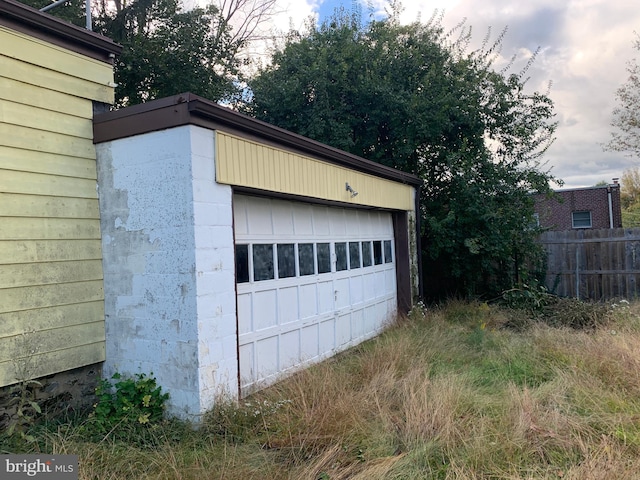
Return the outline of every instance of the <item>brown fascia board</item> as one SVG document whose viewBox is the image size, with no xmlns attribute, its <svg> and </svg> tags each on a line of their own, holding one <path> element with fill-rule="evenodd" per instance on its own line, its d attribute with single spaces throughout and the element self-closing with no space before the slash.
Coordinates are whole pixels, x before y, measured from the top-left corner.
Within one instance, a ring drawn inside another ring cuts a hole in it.
<svg viewBox="0 0 640 480">
<path fill-rule="evenodd" d="M 65 21 L 14 0 L 0 0 L 0 25 L 21 32 L 100 61 L 113 64 L 114 57 L 122 52 L 122 47 L 108 38 Z"/>
<path fill-rule="evenodd" d="M 94 116 L 94 143 L 98 143 L 189 124 L 195 125 L 214 130 L 220 130 L 273 146 L 304 154 L 352 169 L 395 181 L 416 186 L 422 185 L 421 179 L 415 176 L 354 155 L 237 112 L 202 97 L 189 93 L 185 93 L 153 101 Z"/>
</svg>

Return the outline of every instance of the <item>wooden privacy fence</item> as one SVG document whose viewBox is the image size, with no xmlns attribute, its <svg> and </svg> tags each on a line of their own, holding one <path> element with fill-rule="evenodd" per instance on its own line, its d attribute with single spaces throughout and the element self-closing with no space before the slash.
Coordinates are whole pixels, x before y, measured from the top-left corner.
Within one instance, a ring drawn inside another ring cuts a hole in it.
<svg viewBox="0 0 640 480">
<path fill-rule="evenodd" d="M 638 296 L 640 285 L 640 229 L 619 229 L 576 230 L 544 232 L 538 239 L 547 251 L 547 261 L 546 286 L 557 295 L 596 300 L 619 298 L 633 299 Z"/>
</svg>

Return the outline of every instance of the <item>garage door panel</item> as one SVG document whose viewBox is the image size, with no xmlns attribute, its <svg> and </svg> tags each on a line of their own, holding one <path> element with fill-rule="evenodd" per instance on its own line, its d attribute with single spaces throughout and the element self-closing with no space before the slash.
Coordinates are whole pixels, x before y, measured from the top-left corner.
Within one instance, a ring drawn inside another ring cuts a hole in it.
<svg viewBox="0 0 640 480">
<path fill-rule="evenodd" d="M 279 347 L 280 351 L 280 369 L 282 370 L 290 368 L 301 362 L 300 353 L 300 330 L 295 330 L 284 334 L 280 338 L 280 343 Z"/>
<path fill-rule="evenodd" d="M 352 209 L 353 210 L 344 210 L 344 222 L 345 230 L 347 230 L 350 237 L 361 237 L 362 235 L 360 220 L 359 219 L 360 215 L 360 211 Z"/>
<path fill-rule="evenodd" d="M 318 313 L 322 314 L 334 311 L 334 296 L 333 281 L 324 281 L 318 283 Z"/>
<path fill-rule="evenodd" d="M 330 235 L 334 237 L 342 237 L 346 236 L 347 232 L 347 224 L 345 220 L 345 214 L 343 208 L 332 213 L 329 218 L 330 228 Z"/>
<path fill-rule="evenodd" d="M 247 292 L 246 294 L 240 294 L 237 296 L 238 322 L 238 333 L 241 334 L 247 333 L 253 331 L 253 327 L 252 294 Z"/>
<path fill-rule="evenodd" d="M 298 321 L 300 317 L 298 309 L 298 286 L 292 287 L 282 288 L 278 290 L 278 309 L 279 315 L 278 319 L 280 324 L 284 324 Z"/>
<path fill-rule="evenodd" d="M 233 203 L 233 211 L 234 227 L 236 235 L 244 235 L 248 234 L 247 204 L 246 197 L 235 197 Z"/>
<path fill-rule="evenodd" d="M 255 366 L 258 379 L 262 379 L 276 374 L 279 369 L 279 341 L 278 336 L 275 336 L 259 340 L 255 344 Z"/>
<path fill-rule="evenodd" d="M 364 288 L 364 301 L 370 301 L 376 297 L 376 276 L 374 271 L 363 276 Z"/>
<path fill-rule="evenodd" d="M 334 286 L 335 308 L 340 309 L 348 307 L 350 304 L 350 287 L 349 289 L 350 279 L 348 278 L 342 278 L 334 280 Z"/>
<path fill-rule="evenodd" d="M 276 299 L 277 290 L 267 290 L 256 292 L 253 296 L 253 322 L 254 330 L 259 330 L 271 327 L 277 324 L 277 297 Z"/>
<path fill-rule="evenodd" d="M 319 355 L 319 324 L 314 324 L 309 326 L 302 328 L 301 335 L 301 357 L 302 361 L 312 360 Z"/>
<path fill-rule="evenodd" d="M 313 223 L 314 235 L 317 237 L 328 237 L 331 235 L 330 226 L 329 215 L 329 211 L 328 207 L 315 207 L 313 210 Z"/>
<path fill-rule="evenodd" d="M 268 201 L 257 202 L 254 198 L 247 206 L 247 226 L 248 234 L 255 235 L 274 235 L 271 213 L 272 211 L 271 203 Z"/>
<path fill-rule="evenodd" d="M 273 201 L 271 212 L 273 225 L 274 234 L 281 236 L 290 236 L 294 233 L 293 220 L 293 215 L 290 202 Z"/>
<path fill-rule="evenodd" d="M 374 285 L 375 293 L 376 298 L 381 297 L 385 295 L 387 291 L 386 278 L 386 271 L 379 271 L 375 273 Z"/>
<path fill-rule="evenodd" d="M 254 357 L 254 343 L 248 343 L 250 344 L 241 345 L 239 349 L 239 364 L 241 375 L 241 383 L 244 385 L 252 383 L 256 379 L 254 367 L 255 358 Z"/>
<path fill-rule="evenodd" d="M 351 313 L 338 316 L 336 323 L 336 343 L 338 347 L 343 347 L 348 344 L 351 340 Z"/>
<path fill-rule="evenodd" d="M 293 209 L 293 225 L 295 230 L 295 234 L 301 236 L 307 236 L 312 237 L 314 233 L 313 223 L 312 209 L 310 205 L 306 205 L 294 204 Z"/>
<path fill-rule="evenodd" d="M 320 354 L 323 355 L 333 351 L 335 344 L 335 319 L 325 321 L 321 322 L 319 326 L 319 344 Z"/>
<path fill-rule="evenodd" d="M 365 327 L 368 331 L 372 331 L 377 329 L 378 319 L 377 321 L 376 310 L 377 312 L 376 304 L 370 304 L 365 310 L 364 316 L 365 322 Z"/>
<path fill-rule="evenodd" d="M 385 286 L 387 293 L 390 289 L 395 288 L 396 276 L 395 271 L 387 270 L 385 270 Z"/>
<path fill-rule="evenodd" d="M 364 309 L 359 309 L 351 313 L 351 322 L 352 340 L 357 340 L 363 338 L 365 334 L 364 317 Z"/>
<path fill-rule="evenodd" d="M 363 275 L 358 275 L 360 276 L 351 277 L 349 286 L 351 295 L 351 304 L 354 305 L 361 304 L 364 300 L 364 284 Z"/>
<path fill-rule="evenodd" d="M 313 282 L 313 284 L 302 285 L 299 287 L 300 297 L 299 305 L 300 311 L 300 318 L 302 320 L 316 316 L 318 314 L 317 284 Z"/>
</svg>

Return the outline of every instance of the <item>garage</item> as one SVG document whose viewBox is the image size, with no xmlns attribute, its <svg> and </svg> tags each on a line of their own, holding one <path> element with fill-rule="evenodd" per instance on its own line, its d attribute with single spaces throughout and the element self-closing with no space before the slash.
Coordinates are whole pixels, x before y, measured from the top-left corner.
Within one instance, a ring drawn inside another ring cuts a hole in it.
<svg viewBox="0 0 640 480">
<path fill-rule="evenodd" d="M 236 195 L 233 200 L 236 257 L 240 380 L 243 395 L 277 378 L 282 374 L 311 362 L 320 360 L 371 337 L 380 331 L 396 311 L 396 273 L 393 252 L 393 228 L 391 214 L 383 211 L 323 206 L 254 196 Z"/>
<path fill-rule="evenodd" d="M 106 359 L 103 366 L 104 375 L 151 373 L 170 395 L 169 413 L 196 421 L 220 398 L 241 398 L 289 374 L 376 335 L 400 313 L 407 312 L 420 292 L 417 178 L 245 116 L 190 93 L 186 93 L 94 116 L 94 131 L 98 171 L 101 241 L 103 256 Z"/>
</svg>

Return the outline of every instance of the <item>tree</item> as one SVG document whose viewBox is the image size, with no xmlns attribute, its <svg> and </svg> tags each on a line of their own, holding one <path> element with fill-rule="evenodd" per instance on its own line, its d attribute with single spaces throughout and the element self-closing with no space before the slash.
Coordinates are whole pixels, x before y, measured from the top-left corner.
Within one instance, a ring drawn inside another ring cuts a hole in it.
<svg viewBox="0 0 640 480">
<path fill-rule="evenodd" d="M 640 206 L 640 167 L 632 167 L 624 171 L 621 177 L 621 207 L 625 210 L 634 205 Z"/>
<path fill-rule="evenodd" d="M 552 102 L 545 94 L 525 92 L 523 75 L 498 74 L 490 67 L 502 37 L 482 50 L 466 53 L 470 33 L 464 28 L 455 35 L 445 33 L 437 17 L 424 24 L 400 25 L 397 20 L 399 11 L 396 3 L 387 19 L 363 23 L 360 13 L 341 10 L 319 26 L 309 25 L 307 32 L 291 35 L 283 48 L 276 52 L 270 65 L 262 69 L 249 83 L 254 97 L 244 110 L 263 120 L 361 156 L 418 175 L 423 181 L 421 192 L 422 239 L 426 290 L 433 294 L 463 294 L 494 293 L 513 284 L 527 252 L 536 252 L 532 224 L 533 204 L 532 192 L 549 192 L 550 172 L 541 170 L 539 160 L 552 141 L 555 127 Z"/>
<path fill-rule="evenodd" d="M 632 167 L 624 171 L 621 177 L 621 188 L 620 195 L 622 211 L 622 225 L 626 228 L 635 228 L 640 227 L 640 167 Z"/>
<path fill-rule="evenodd" d="M 605 145 L 605 149 L 622 152 L 626 152 L 631 156 L 640 156 L 640 66 L 635 59 L 628 63 L 627 69 L 629 77 L 625 83 L 619 87 L 616 93 L 616 98 L 619 104 L 613 111 L 613 118 L 611 124 L 615 129 L 612 133 L 609 143 Z M 637 35 L 634 44 L 634 48 L 640 51 L 640 36 Z"/>
<path fill-rule="evenodd" d="M 244 51 L 251 42 L 260 37 L 260 29 L 273 12 L 277 0 L 219 0 L 206 6 L 185 10 L 179 0 L 94 0 L 93 30 L 110 38 L 123 46 L 123 52 L 115 62 L 116 106 L 125 106 L 188 91 L 216 101 L 230 101 L 243 93 L 242 81 L 242 69 L 250 61 Z M 76 23 L 84 22 L 83 8 L 75 8 L 64 13 Z M 25 0 L 26 3 L 39 8 L 51 2 L 44 0 Z M 57 16 L 65 12 L 57 7 L 48 12 Z M 81 0 L 69 0 L 77 5 Z"/>
<path fill-rule="evenodd" d="M 69 0 L 47 11 L 50 14 L 66 21 L 82 27 L 86 26 L 84 0 Z M 21 0 L 21 2 L 39 10 L 53 3 L 53 0 Z"/>
</svg>

